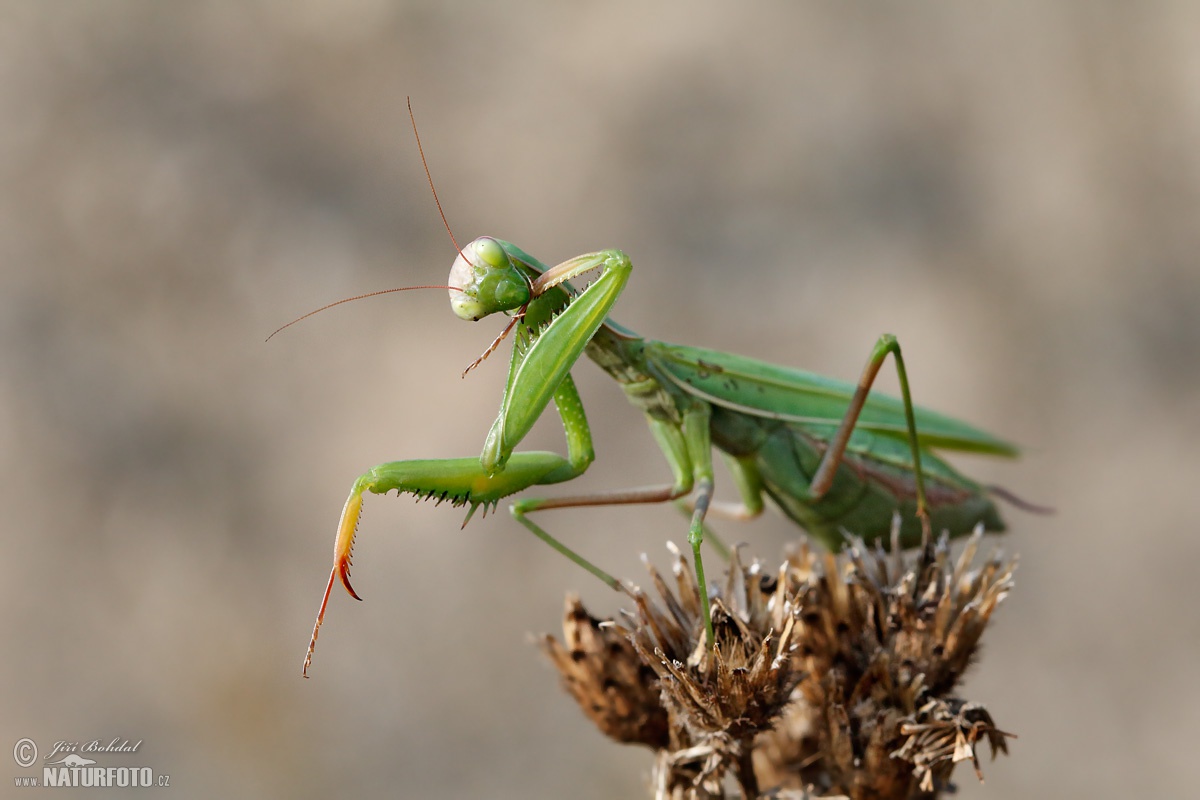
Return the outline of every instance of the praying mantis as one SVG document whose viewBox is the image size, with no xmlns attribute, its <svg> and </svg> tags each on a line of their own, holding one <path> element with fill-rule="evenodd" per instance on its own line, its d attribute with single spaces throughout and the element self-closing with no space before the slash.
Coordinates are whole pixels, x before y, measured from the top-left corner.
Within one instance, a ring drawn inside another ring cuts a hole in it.
<svg viewBox="0 0 1200 800">
<path fill-rule="evenodd" d="M 668 484 L 561 497 L 516 499 L 509 508 L 516 522 L 613 589 L 628 591 L 621 582 L 544 530 L 529 515 L 548 509 L 677 501 L 689 510 L 688 540 L 699 587 L 706 587 L 701 549 L 708 511 L 747 520 L 760 515 L 768 498 L 780 511 L 829 548 L 838 549 L 851 533 L 867 542 L 886 541 L 897 513 L 902 547 L 916 546 L 934 529 L 954 537 L 975 529 L 1005 530 L 994 496 L 1037 511 L 1003 490 L 973 482 L 936 455 L 935 450 L 1013 457 L 1017 447 L 971 425 L 914 405 L 899 343 L 891 334 L 879 337 L 856 384 L 727 353 L 646 339 L 608 318 L 632 271 L 631 258 L 616 249 L 588 252 L 549 267 L 510 242 L 484 235 L 459 249 L 446 287 L 454 314 L 474 322 L 496 313 L 509 316 L 509 324 L 471 368 L 483 361 L 511 332 L 513 348 L 501 406 L 479 457 L 396 461 L 373 467 L 355 480 L 338 522 L 333 563 L 304 662 L 303 675 L 307 674 L 333 587 L 338 580 L 353 598 L 361 599 L 350 583 L 351 552 L 366 494 L 409 494 L 467 507 L 465 525 L 479 508 L 494 509 L 504 499 L 536 487 L 573 481 L 584 473 L 596 457 L 583 405 L 570 372 L 584 354 L 616 381 L 630 403 L 641 410 L 673 476 Z M 516 449 L 550 403 L 554 403 L 565 433 L 567 454 Z M 740 499 L 738 504 L 714 504 L 713 449 L 725 459 Z M 870 391 L 875 378 L 890 354 L 898 375 L 901 398 Z M 709 646 L 714 640 L 707 591 L 700 591 L 702 617 Z M 594 271 L 599 277 L 579 291 L 569 282 Z"/>
</svg>

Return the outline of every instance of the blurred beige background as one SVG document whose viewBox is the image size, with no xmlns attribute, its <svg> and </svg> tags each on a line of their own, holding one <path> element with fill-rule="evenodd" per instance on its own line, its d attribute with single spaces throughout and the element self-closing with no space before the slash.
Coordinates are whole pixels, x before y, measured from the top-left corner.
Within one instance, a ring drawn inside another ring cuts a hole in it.
<svg viewBox="0 0 1200 800">
<path fill-rule="evenodd" d="M 900 336 L 918 400 L 1028 445 L 1023 461 L 958 460 L 972 474 L 1059 509 L 1050 519 L 1010 510 L 1007 548 L 1021 552 L 1019 582 L 965 691 L 1021 737 L 980 786 L 961 770 L 964 798 L 1182 796 L 1194 792 L 1200 711 L 1196 493 L 1200 458 L 1200 7 L 1190 3 L 1011 3 L 984 11 L 965 4 L 653 4 L 301 2 L 55 2 L 0 3 L 0 445 L 4 553 L 0 568 L 0 743 L 143 739 L 136 763 L 171 775 L 171 797 L 643 797 L 650 755 L 608 743 L 579 715 L 525 635 L 558 628 L 563 591 L 576 587 L 597 611 L 614 612 L 619 599 L 499 514 L 459 531 L 460 511 L 370 497 L 355 557 L 360 604 L 335 593 L 309 682 L 299 674 L 344 495 L 357 474 L 381 460 L 477 454 L 501 397 L 503 359 L 458 378 L 500 326 L 457 322 L 442 292 L 390 295 L 328 312 L 264 345 L 274 327 L 328 300 L 378 288 L 443 281 L 453 255 L 422 174 L 403 99 L 411 94 L 434 178 L 457 236 L 501 235 L 549 261 L 612 245 L 629 251 L 637 269 L 613 316 L 646 336 L 711 346 L 853 379 L 879 332 Z M 662 481 L 668 473 L 639 417 L 594 366 L 577 368 L 600 459 L 575 490 Z M 640 552 L 665 564 L 664 540 L 686 535 L 670 508 L 549 512 L 542 522 L 616 574 L 641 579 Z M 794 529 L 774 516 L 720 530 L 773 560 Z M 564 450 L 561 431 L 547 419 L 527 446 Z"/>
</svg>

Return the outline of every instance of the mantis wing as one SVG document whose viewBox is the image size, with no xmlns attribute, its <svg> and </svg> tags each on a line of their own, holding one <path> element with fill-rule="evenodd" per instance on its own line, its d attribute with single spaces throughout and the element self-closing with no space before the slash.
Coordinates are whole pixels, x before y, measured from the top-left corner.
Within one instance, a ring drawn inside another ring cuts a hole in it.
<svg viewBox="0 0 1200 800">
<path fill-rule="evenodd" d="M 855 390 L 855 384 L 796 369 L 788 368 L 719 351 L 658 342 L 647 342 L 645 352 L 648 362 L 663 376 L 686 393 L 720 407 L 751 416 L 788 422 L 835 425 L 842 420 Z M 922 447 L 1011 457 L 1019 454 L 1017 447 L 968 424 L 927 409 L 914 407 L 919 442 Z M 908 438 L 903 402 L 898 398 L 872 390 L 856 424 L 856 430 L 866 430 L 904 441 Z"/>
</svg>

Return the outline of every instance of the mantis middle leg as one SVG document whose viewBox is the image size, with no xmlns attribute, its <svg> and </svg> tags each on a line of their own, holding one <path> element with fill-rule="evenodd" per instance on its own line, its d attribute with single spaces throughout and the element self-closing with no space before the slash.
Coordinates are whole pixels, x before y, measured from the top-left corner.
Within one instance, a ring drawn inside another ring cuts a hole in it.
<svg viewBox="0 0 1200 800">
<path fill-rule="evenodd" d="M 513 517 L 537 536 L 569 557 L 576 560 L 562 545 L 528 517 L 529 513 L 553 508 L 650 503 L 676 500 L 695 492 L 688 537 L 693 553 L 694 567 L 700 592 L 700 600 L 706 638 L 710 648 L 714 642 L 708 591 L 700 549 L 705 533 L 704 520 L 712 499 L 714 485 L 713 480 L 712 449 L 709 426 L 710 406 L 700 403 L 685 412 L 682 426 L 651 418 L 649 422 L 651 430 L 672 470 L 674 479 L 671 484 L 548 499 L 521 499 L 510 506 Z"/>
</svg>

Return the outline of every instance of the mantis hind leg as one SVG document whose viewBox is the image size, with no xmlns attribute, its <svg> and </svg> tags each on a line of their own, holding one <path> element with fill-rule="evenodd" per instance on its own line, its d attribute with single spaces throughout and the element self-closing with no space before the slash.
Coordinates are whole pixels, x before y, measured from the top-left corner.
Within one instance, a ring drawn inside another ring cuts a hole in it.
<svg viewBox="0 0 1200 800">
<path fill-rule="evenodd" d="M 892 334 L 883 334 L 873 349 L 857 385 L 848 409 L 832 439 L 813 476 L 810 487 L 813 498 L 818 499 L 828 492 L 843 458 L 852 432 L 883 362 L 889 354 L 893 355 L 901 391 L 908 437 L 913 463 L 917 501 L 916 514 L 921 523 L 924 538 L 929 541 L 931 530 L 912 400 L 906 370 L 898 341 Z"/>
</svg>

